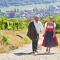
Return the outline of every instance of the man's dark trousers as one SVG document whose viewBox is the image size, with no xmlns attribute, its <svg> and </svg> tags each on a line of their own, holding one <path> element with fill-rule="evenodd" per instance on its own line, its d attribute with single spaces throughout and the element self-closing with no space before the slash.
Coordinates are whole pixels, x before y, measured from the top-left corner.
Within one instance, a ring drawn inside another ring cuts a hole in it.
<svg viewBox="0 0 60 60">
<path fill-rule="evenodd" d="M 37 52 L 37 48 L 38 44 L 39 35 L 37 35 L 38 38 L 32 40 L 32 48 L 33 52 Z"/>
</svg>

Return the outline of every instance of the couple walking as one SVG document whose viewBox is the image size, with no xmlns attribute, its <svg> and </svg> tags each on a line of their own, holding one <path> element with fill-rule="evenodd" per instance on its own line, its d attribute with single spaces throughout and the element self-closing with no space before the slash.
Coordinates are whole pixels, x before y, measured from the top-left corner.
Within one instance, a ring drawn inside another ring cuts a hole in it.
<svg viewBox="0 0 60 60">
<path fill-rule="evenodd" d="M 44 38 L 42 44 L 42 46 L 46 47 L 46 52 L 50 53 L 50 51 L 51 47 L 55 47 L 58 46 L 58 42 L 56 37 L 55 30 L 56 24 L 54 22 L 54 17 L 52 16 L 49 17 L 49 22 L 46 22 L 45 25 L 45 29 L 43 29 L 43 25 L 42 24 L 39 20 L 39 18 L 40 17 L 36 16 L 34 17 L 34 21 L 30 22 L 29 27 L 28 25 L 28 30 L 27 35 L 32 41 L 32 47 L 33 53 L 36 53 L 37 51 L 37 49 L 39 37 L 40 32 L 43 32 L 43 36 Z"/>
</svg>

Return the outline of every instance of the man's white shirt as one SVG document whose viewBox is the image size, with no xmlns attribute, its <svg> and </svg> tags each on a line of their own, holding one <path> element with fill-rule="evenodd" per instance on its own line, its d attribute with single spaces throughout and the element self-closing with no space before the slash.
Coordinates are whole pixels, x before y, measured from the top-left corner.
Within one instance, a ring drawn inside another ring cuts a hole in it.
<svg viewBox="0 0 60 60">
<path fill-rule="evenodd" d="M 34 20 L 34 23 L 36 30 L 39 35 L 38 45 L 38 49 L 41 49 L 40 43 L 41 45 L 43 40 L 42 33 L 44 33 L 44 29 L 42 24 L 39 20 L 37 24 Z"/>
<path fill-rule="evenodd" d="M 42 23 L 39 21 L 37 22 L 36 23 L 34 19 L 34 24 L 37 32 L 39 35 L 40 32 L 44 32 L 44 29 Z"/>
</svg>

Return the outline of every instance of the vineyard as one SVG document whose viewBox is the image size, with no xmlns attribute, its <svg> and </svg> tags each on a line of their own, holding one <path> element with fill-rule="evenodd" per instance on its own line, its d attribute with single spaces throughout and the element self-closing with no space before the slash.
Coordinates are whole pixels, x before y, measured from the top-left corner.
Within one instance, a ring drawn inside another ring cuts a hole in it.
<svg viewBox="0 0 60 60">
<path fill-rule="evenodd" d="M 6 29 L 10 30 L 14 30 L 25 29 L 27 28 L 27 20 L 25 19 L 20 19 L 12 18 L 12 19 L 5 17 L 1 18 L 0 19 L 0 30 Z"/>
<path fill-rule="evenodd" d="M 21 19 L 17 18 L 11 18 L 4 17 L 0 18 L 0 30 L 8 29 L 9 30 L 14 30 L 27 29 L 29 22 L 33 19 L 27 19 L 19 18 Z M 56 32 L 59 33 L 60 33 L 60 16 L 54 16 L 55 18 L 55 20 L 54 20 L 56 24 Z M 49 21 L 49 16 L 48 16 L 42 20 L 40 20 L 43 24 L 44 26 L 45 22 Z"/>
</svg>

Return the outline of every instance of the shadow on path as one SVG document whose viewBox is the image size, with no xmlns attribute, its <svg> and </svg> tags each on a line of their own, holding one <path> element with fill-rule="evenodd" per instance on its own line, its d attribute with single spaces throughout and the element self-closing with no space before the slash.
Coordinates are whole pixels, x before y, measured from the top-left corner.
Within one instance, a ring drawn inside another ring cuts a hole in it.
<svg viewBox="0 0 60 60">
<path fill-rule="evenodd" d="M 14 53 L 14 54 L 19 56 L 24 55 L 31 55 L 33 53 L 31 52 L 27 53 Z"/>
<path fill-rule="evenodd" d="M 27 53 L 13 53 L 18 56 L 25 55 L 30 55 L 34 53 L 31 52 Z M 38 53 L 35 55 L 54 55 L 56 53 Z"/>
<path fill-rule="evenodd" d="M 40 54 L 36 54 L 39 55 L 54 55 L 56 53 L 38 53 Z"/>
</svg>

